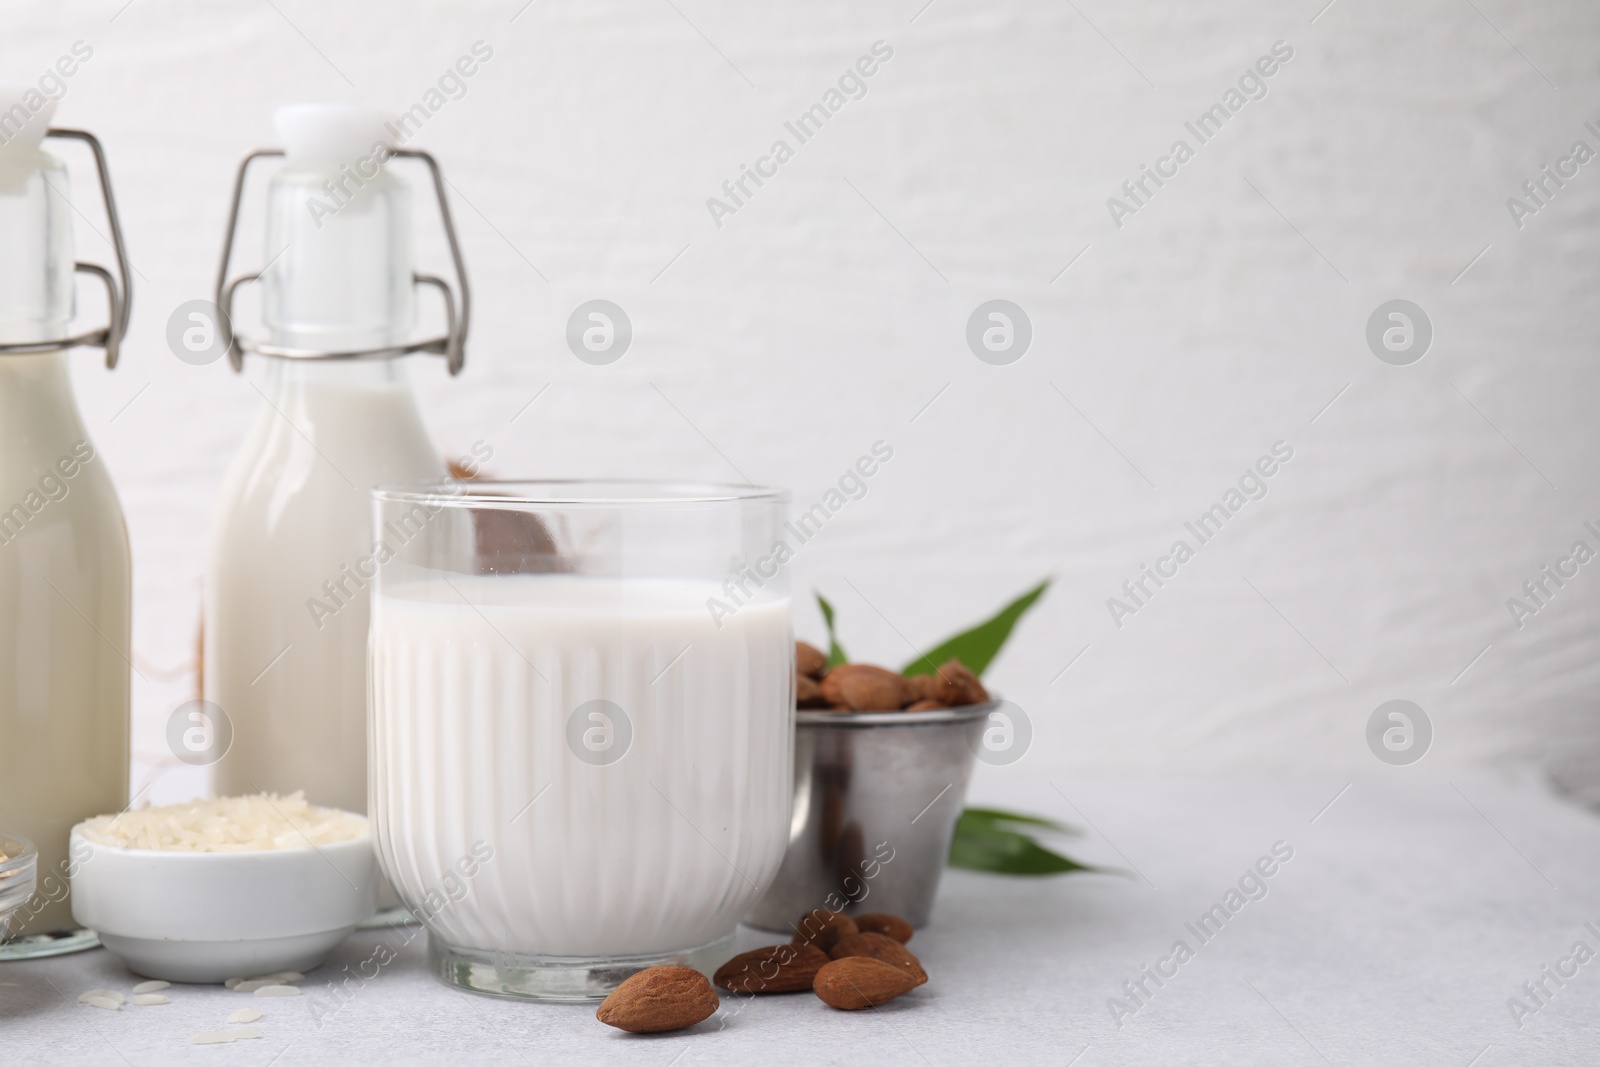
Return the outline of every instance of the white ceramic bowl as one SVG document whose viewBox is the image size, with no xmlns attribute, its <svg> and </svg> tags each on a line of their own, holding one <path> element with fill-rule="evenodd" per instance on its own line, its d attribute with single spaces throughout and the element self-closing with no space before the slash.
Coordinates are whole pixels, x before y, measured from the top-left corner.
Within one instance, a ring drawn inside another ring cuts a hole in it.
<svg viewBox="0 0 1600 1067">
<path fill-rule="evenodd" d="M 71 855 L 78 861 L 71 875 L 72 912 L 78 922 L 98 933 L 103 944 L 137 974 L 179 982 L 209 983 L 288 970 L 306 971 L 315 967 L 361 922 L 376 913 L 379 873 L 371 834 L 345 842 L 300 848 L 230 852 L 195 852 L 128 849 L 97 844 L 81 836 L 81 826 L 72 830 Z"/>
</svg>

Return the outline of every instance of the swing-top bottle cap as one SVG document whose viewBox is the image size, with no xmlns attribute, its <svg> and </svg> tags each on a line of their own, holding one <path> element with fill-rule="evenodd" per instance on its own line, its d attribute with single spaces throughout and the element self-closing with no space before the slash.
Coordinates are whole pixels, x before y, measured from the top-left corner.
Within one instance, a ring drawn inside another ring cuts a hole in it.
<svg viewBox="0 0 1600 1067">
<path fill-rule="evenodd" d="M 347 162 L 369 156 L 376 145 L 390 143 L 382 113 L 375 109 L 357 105 L 330 103 L 313 103 L 281 107 L 274 114 L 274 125 L 290 162 L 315 161 Z"/>
<path fill-rule="evenodd" d="M 36 87 L 0 84 L 0 150 L 13 147 L 39 148 L 48 130 L 56 108 L 57 101 L 44 95 Z"/>
<path fill-rule="evenodd" d="M 470 319 L 470 292 L 440 169 L 433 157 L 424 151 L 392 146 L 393 133 L 380 110 L 360 105 L 323 103 L 279 107 L 273 117 L 281 148 L 261 149 L 245 155 L 236 180 L 214 299 L 222 320 L 231 323 L 234 293 L 242 283 L 260 281 L 266 340 L 253 340 L 229 330 L 227 354 L 234 371 L 241 371 L 245 352 L 293 360 L 383 359 L 422 352 L 444 356 L 453 375 L 461 370 Z M 445 279 L 416 271 L 410 248 L 410 214 L 407 185 L 385 167 L 395 157 L 422 161 L 431 179 L 458 285 L 454 290 Z M 266 266 L 258 274 L 229 275 L 246 173 L 253 160 L 282 156 L 288 164 L 273 176 L 268 194 Z M 445 299 L 446 331 L 440 336 L 408 340 L 415 319 L 414 292 L 419 285 L 439 290 Z"/>
<path fill-rule="evenodd" d="M 82 346 L 103 347 L 108 368 L 115 367 L 131 311 L 131 286 L 120 224 L 103 147 L 91 132 L 73 129 L 50 129 L 58 100 L 33 85 L 0 82 L 0 356 L 48 354 Z M 41 150 L 46 137 L 85 144 L 92 153 L 117 265 L 113 270 L 92 263 L 76 262 L 72 250 L 71 212 L 65 209 L 66 164 Z M 97 278 L 107 289 L 109 312 L 107 326 L 73 333 L 74 275 L 82 272 Z"/>
</svg>

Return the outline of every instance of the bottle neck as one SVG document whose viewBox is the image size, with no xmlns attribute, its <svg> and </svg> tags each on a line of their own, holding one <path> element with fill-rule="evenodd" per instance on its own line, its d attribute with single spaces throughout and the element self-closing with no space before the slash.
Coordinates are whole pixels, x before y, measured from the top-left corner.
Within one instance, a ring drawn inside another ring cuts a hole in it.
<svg viewBox="0 0 1600 1067">
<path fill-rule="evenodd" d="M 363 179 L 353 179 L 348 166 L 325 162 L 291 162 L 275 175 L 269 194 L 266 254 L 271 262 L 263 276 L 263 318 L 271 342 L 280 346 L 318 352 L 363 350 L 398 345 L 407 338 L 415 321 L 409 204 L 404 184 L 382 169 Z"/>
<path fill-rule="evenodd" d="M 409 388 L 409 381 L 402 361 L 398 359 L 366 360 L 302 360 L 262 356 L 261 384 L 264 392 L 271 398 L 290 396 L 303 390 L 323 388 L 347 390 Z"/>
<path fill-rule="evenodd" d="M 41 427 L 47 427 L 64 434 L 81 434 L 82 426 L 72 387 L 66 351 L 38 355 L 0 355 L 0 432 L 10 439 L 20 430 L 25 436 L 37 433 Z"/>
<path fill-rule="evenodd" d="M 73 311 L 73 259 L 70 208 L 61 192 L 67 188 L 67 170 L 58 160 L 35 148 L 16 144 L 0 148 L 0 343 L 32 343 L 66 338 Z"/>
<path fill-rule="evenodd" d="M 434 476 L 441 467 L 429 441 L 401 361 L 309 361 L 268 357 L 257 371 L 264 400 L 258 418 L 259 431 L 246 449 L 254 455 L 299 456 L 309 467 L 295 463 L 280 469 L 279 477 L 294 483 L 308 469 L 342 487 Z"/>
</svg>

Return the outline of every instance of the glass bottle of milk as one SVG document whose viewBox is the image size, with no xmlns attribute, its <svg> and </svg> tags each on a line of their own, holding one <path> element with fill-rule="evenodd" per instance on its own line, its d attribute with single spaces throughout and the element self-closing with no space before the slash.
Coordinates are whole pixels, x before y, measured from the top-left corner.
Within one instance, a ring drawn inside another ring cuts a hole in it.
<svg viewBox="0 0 1600 1067">
<path fill-rule="evenodd" d="M 429 440 L 399 358 L 415 320 L 410 204 L 406 183 L 373 155 L 384 139 L 381 117 L 364 109 L 331 104 L 282 108 L 275 116 L 286 159 L 269 188 L 265 269 L 260 278 L 266 344 L 238 342 L 245 352 L 259 353 L 260 411 L 225 479 L 211 537 L 204 610 L 204 691 L 232 723 L 232 745 L 214 767 L 214 788 L 222 795 L 303 790 L 310 802 L 360 813 L 367 807 L 367 638 L 371 582 L 379 559 L 371 535 L 371 489 L 375 484 L 438 478 L 445 469 Z"/>
<path fill-rule="evenodd" d="M 106 347 L 111 365 L 126 324 L 126 293 L 99 266 L 75 265 L 67 167 L 41 148 L 53 108 L 34 90 L 0 91 L 0 829 L 29 838 L 38 849 L 38 892 L 12 919 L 13 943 L 0 947 L 1 959 L 95 946 L 93 935 L 75 929 L 68 897 L 68 839 L 71 826 L 92 815 L 118 812 L 128 804 L 131 572 L 127 527 L 104 460 L 79 414 L 69 377 L 68 349 L 82 345 Z M 110 292 L 111 326 L 93 333 L 72 335 L 75 269 L 99 276 Z M 50 136 L 89 144 L 107 179 L 99 144 L 88 133 L 50 130 Z M 118 253 L 123 251 L 114 205 L 107 187 L 107 208 Z"/>
</svg>

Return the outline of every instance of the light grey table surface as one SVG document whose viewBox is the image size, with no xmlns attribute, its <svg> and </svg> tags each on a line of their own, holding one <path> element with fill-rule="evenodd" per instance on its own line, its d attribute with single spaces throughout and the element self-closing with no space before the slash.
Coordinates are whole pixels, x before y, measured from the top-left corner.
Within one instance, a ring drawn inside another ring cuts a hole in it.
<svg viewBox="0 0 1600 1067">
<path fill-rule="evenodd" d="M 1047 775 L 1018 768 L 985 782 L 971 799 L 1059 817 L 1086 829 L 1067 852 L 1138 873 L 1026 880 L 950 872 L 930 923 L 911 943 L 932 977 L 927 985 L 881 1009 L 842 1014 L 805 994 L 726 1002 L 718 1017 L 679 1034 L 639 1037 L 599 1025 L 590 1006 L 510 1003 L 453 991 L 428 974 L 420 932 L 370 981 L 355 982 L 341 1007 L 328 989 L 387 939 L 398 944 L 408 931 L 358 933 L 305 981 L 301 998 L 263 999 L 214 987 L 174 986 L 169 1005 L 111 1012 L 77 1005 L 78 993 L 98 985 L 126 991 L 137 979 L 106 951 L 0 966 L 0 1064 L 240 1065 L 608 1062 L 650 1065 L 789 1063 L 885 1064 L 1032 1063 L 1079 1064 L 1420 1064 L 1483 1067 L 1600 1063 L 1600 956 L 1534 1001 L 1521 988 L 1584 944 L 1600 953 L 1600 818 L 1555 796 L 1538 779 L 1474 773 L 1430 774 L 1413 767 L 1354 779 L 1319 773 L 1267 775 Z M 1294 854 L 1204 943 L 1189 927 L 1281 840 Z M 1193 953 L 1118 1021 L 1108 1004 L 1162 958 L 1182 939 Z M 191 1046 L 193 1034 L 218 1028 L 238 1006 L 260 1007 L 262 1039 L 219 1046 Z M 740 929 L 741 950 L 774 940 L 756 931 Z M 1518 1020 L 1507 1005 L 1515 996 L 1531 1009 Z"/>
</svg>

